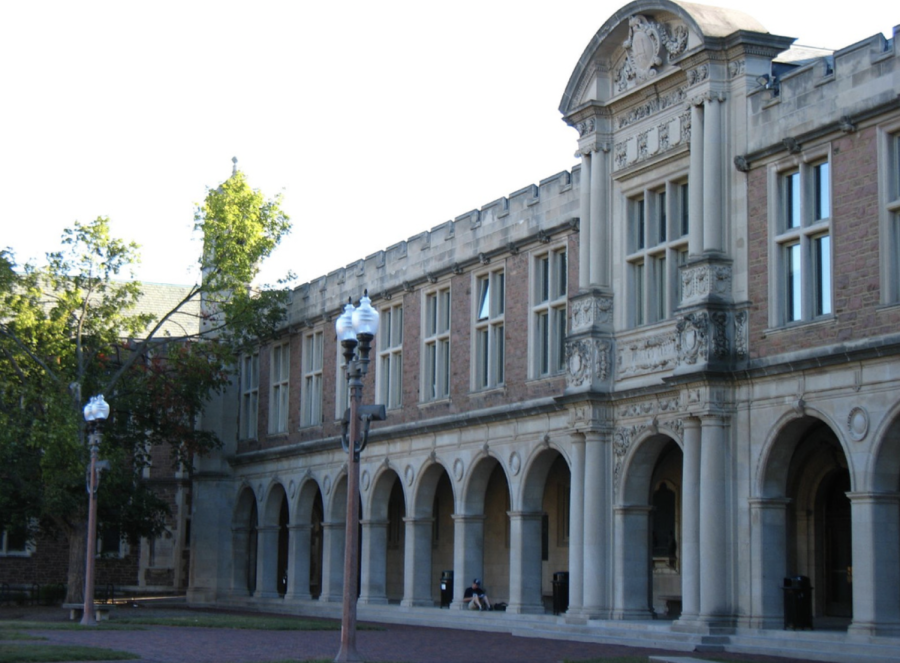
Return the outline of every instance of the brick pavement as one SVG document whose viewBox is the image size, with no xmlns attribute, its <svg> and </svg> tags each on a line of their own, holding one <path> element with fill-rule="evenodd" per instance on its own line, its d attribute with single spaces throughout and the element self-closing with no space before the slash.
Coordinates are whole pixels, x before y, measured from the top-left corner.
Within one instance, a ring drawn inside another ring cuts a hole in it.
<svg viewBox="0 0 900 663">
<path fill-rule="evenodd" d="M 266 631 L 177 627 L 143 627 L 144 630 L 125 630 L 29 631 L 47 638 L 46 643 L 97 646 L 139 653 L 143 663 L 261 663 L 287 659 L 296 660 L 333 659 L 339 648 L 339 631 Z M 382 630 L 358 631 L 357 650 L 368 661 L 375 663 L 448 663 L 478 661 L 494 663 L 552 663 L 631 655 L 661 655 L 666 653 L 687 657 L 685 652 L 546 639 L 517 637 L 510 634 L 390 624 L 383 624 Z M 58 608 L 0 609 L 0 620 L 21 619 L 41 621 L 57 621 L 65 619 L 65 612 Z M 712 660 L 758 663 L 804 663 L 797 659 L 720 653 L 703 655 L 694 653 L 693 657 Z M 141 608 L 140 612 L 149 616 L 160 616 L 172 611 Z M 183 616 L 186 609 L 174 611 Z"/>
</svg>

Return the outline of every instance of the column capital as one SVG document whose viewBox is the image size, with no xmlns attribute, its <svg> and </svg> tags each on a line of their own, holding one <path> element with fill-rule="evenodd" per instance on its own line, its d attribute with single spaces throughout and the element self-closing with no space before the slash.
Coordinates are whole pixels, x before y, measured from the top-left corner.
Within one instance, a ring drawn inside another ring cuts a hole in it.
<svg viewBox="0 0 900 663">
<path fill-rule="evenodd" d="M 484 514 L 452 514 L 451 517 L 454 522 L 460 522 L 464 523 L 471 522 L 482 522 L 486 519 Z"/>
<path fill-rule="evenodd" d="M 527 521 L 525 520 L 539 520 L 543 517 L 543 512 L 536 512 L 514 511 L 508 511 L 506 512 L 510 519 Z"/>
<path fill-rule="evenodd" d="M 298 531 L 298 532 L 306 530 L 307 531 L 311 531 L 313 527 L 311 523 L 309 524 L 289 524 L 287 528 L 291 531 Z"/>
<path fill-rule="evenodd" d="M 786 509 L 792 501 L 792 498 L 770 497 L 748 497 L 748 503 L 752 509 L 758 510 L 767 509 L 771 509 L 775 510 L 782 509 Z"/>
<path fill-rule="evenodd" d="M 435 518 L 431 517 L 403 517 L 402 520 L 404 523 L 416 525 L 419 524 L 425 525 L 426 524 L 432 524 L 435 522 Z"/>
<path fill-rule="evenodd" d="M 365 527 L 386 527 L 390 524 L 388 520 L 364 519 L 360 519 L 360 524 Z"/>
<path fill-rule="evenodd" d="M 883 492 L 849 492 L 845 493 L 852 504 L 859 503 L 859 504 L 874 503 L 889 504 L 900 503 L 900 493 L 896 492 L 887 493 Z"/>
<path fill-rule="evenodd" d="M 647 505 L 632 505 L 618 504 L 613 507 L 614 512 L 617 514 L 629 515 L 630 514 L 648 514 L 654 510 L 654 507 Z"/>
</svg>

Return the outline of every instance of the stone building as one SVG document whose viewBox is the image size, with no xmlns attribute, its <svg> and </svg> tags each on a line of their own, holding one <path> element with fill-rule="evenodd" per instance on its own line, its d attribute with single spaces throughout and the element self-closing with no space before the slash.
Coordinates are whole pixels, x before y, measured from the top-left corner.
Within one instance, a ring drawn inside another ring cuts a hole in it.
<svg viewBox="0 0 900 663">
<path fill-rule="evenodd" d="M 224 451 L 196 463 L 190 602 L 326 614 L 339 607 L 347 488 L 339 432 L 347 396 L 333 324 L 343 303 L 367 290 L 383 318 L 363 399 L 387 405 L 388 420 L 376 425 L 361 460 L 361 613 L 439 615 L 441 571 L 454 570 L 454 608 L 473 577 L 483 577 L 493 600 L 509 603 L 501 626 L 548 612 L 555 572 L 569 573 L 569 611 L 544 621 L 592 630 L 635 619 L 674 633 L 772 633 L 783 628 L 784 578 L 805 575 L 813 586 L 813 618 L 856 635 L 900 637 L 900 197 L 900 64 L 895 41 L 878 35 L 835 52 L 797 47 L 740 12 L 664 0 L 637 0 L 614 13 L 588 44 L 565 88 L 559 110 L 576 132 L 580 164 L 296 288 L 282 332 L 245 359 L 232 391 L 210 407 L 204 422 L 229 441 Z"/>
</svg>

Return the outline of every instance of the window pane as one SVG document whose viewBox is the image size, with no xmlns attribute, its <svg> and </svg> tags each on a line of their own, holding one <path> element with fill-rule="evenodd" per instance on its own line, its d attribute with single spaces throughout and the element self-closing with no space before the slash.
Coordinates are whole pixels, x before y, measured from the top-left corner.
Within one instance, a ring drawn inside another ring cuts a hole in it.
<svg viewBox="0 0 900 663">
<path fill-rule="evenodd" d="M 653 298 L 655 305 L 655 310 L 654 312 L 656 320 L 664 320 L 666 317 L 666 295 L 667 291 L 666 286 L 666 260 L 664 255 L 655 260 L 655 293 L 653 293 Z"/>
<path fill-rule="evenodd" d="M 645 209 L 644 199 L 636 200 L 633 208 L 634 210 L 632 222 L 635 246 L 633 250 L 639 250 L 645 248 L 644 208 Z"/>
<path fill-rule="evenodd" d="M 549 371 L 549 328 L 548 311 L 541 311 L 537 316 L 537 344 L 539 356 L 538 366 L 540 375 L 546 375 Z"/>
<path fill-rule="evenodd" d="M 801 301 L 801 285 L 800 244 L 794 244 L 786 247 L 787 287 L 787 321 L 793 321 L 800 320 L 802 316 Z"/>
<path fill-rule="evenodd" d="M 830 206 L 830 165 L 828 161 L 815 166 L 815 220 L 827 219 L 831 217 Z"/>
<path fill-rule="evenodd" d="M 479 303 L 477 320 L 484 320 L 489 318 L 490 314 L 490 295 L 489 278 L 486 277 L 479 280 Z"/>
<path fill-rule="evenodd" d="M 560 371 L 564 369 L 565 363 L 565 348 L 566 326 L 566 313 L 565 309 L 554 309 L 555 323 L 555 370 Z"/>
<path fill-rule="evenodd" d="M 565 251 L 561 251 L 555 254 L 556 260 L 556 286 L 555 298 L 565 297 L 567 293 L 567 255 Z"/>
<path fill-rule="evenodd" d="M 504 327 L 502 324 L 494 327 L 495 342 L 494 367 L 496 379 L 496 383 L 500 384 L 504 382 L 504 364 L 505 346 Z"/>
<path fill-rule="evenodd" d="M 831 269 L 830 236 L 825 235 L 814 239 L 816 292 L 816 315 L 827 315 L 831 313 Z"/>
<path fill-rule="evenodd" d="M 640 325 L 644 324 L 644 309 L 645 295 L 644 272 L 644 263 L 638 263 L 634 265 L 635 293 L 635 299 L 634 303 L 635 309 L 635 324 Z"/>
<path fill-rule="evenodd" d="M 685 236 L 689 234 L 689 186 L 686 182 L 685 184 L 680 185 L 680 222 L 681 236 Z"/>
<path fill-rule="evenodd" d="M 667 239 L 667 197 L 665 191 L 658 193 L 658 204 L 659 208 L 658 223 L 658 243 L 664 243 Z"/>
<path fill-rule="evenodd" d="M 795 172 L 785 177 L 786 193 L 785 228 L 796 228 L 800 226 L 800 203 L 801 197 L 799 172 Z"/>
<path fill-rule="evenodd" d="M 544 256 L 538 260 L 538 279 L 537 290 L 538 294 L 537 299 L 538 302 L 545 302 L 549 300 L 549 256 Z"/>
<path fill-rule="evenodd" d="M 496 315 L 502 315 L 505 311 L 505 274 L 501 272 L 495 275 L 495 289 L 496 311 Z"/>
</svg>

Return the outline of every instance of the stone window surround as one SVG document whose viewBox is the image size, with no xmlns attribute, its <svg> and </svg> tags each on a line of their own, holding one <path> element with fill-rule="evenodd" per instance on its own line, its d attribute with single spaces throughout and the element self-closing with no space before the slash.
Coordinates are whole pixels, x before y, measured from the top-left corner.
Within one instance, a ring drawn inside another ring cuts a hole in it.
<svg viewBox="0 0 900 663">
<path fill-rule="evenodd" d="M 302 372 L 303 380 L 303 385 L 301 389 L 301 428 L 316 426 L 322 424 L 323 410 L 323 373 L 324 333 L 322 329 L 315 329 L 303 336 Z"/>
<path fill-rule="evenodd" d="M 4 529 L 0 529 L 0 557 L 30 557 L 35 550 L 35 548 L 33 540 L 26 540 L 24 548 L 9 548 L 9 539 L 8 532 Z"/>
<path fill-rule="evenodd" d="M 689 199 L 688 182 L 688 169 L 685 167 L 662 177 L 642 183 L 640 187 L 624 191 L 625 199 L 625 220 L 623 226 L 627 288 L 630 295 L 627 300 L 628 325 L 633 328 L 660 322 L 671 318 L 681 300 L 681 279 L 679 267 L 686 262 L 688 254 L 688 228 L 685 216 Z M 640 213 L 643 208 L 642 228 L 644 240 L 642 244 L 637 236 L 635 215 Z M 661 233 L 661 221 L 665 223 L 665 234 Z"/>
<path fill-rule="evenodd" d="M 772 329 L 828 319 L 834 315 L 832 298 L 834 254 L 832 222 L 833 218 L 833 177 L 831 144 L 827 143 L 789 156 L 769 165 L 767 176 L 768 199 L 767 206 L 769 239 L 769 325 Z M 799 244 L 800 308 L 798 319 L 791 319 L 788 310 L 789 301 L 787 270 L 788 249 Z M 814 187 L 816 174 L 815 168 L 824 163 L 829 163 L 828 197 L 830 206 L 828 217 L 815 219 Z M 787 176 L 799 172 L 800 180 L 799 223 L 796 227 L 786 228 L 786 194 Z M 817 239 L 829 237 L 828 250 L 829 282 L 823 285 L 816 276 L 816 262 L 814 256 Z M 828 302 L 823 302 L 824 313 L 816 313 L 820 289 L 827 285 Z"/>
<path fill-rule="evenodd" d="M 502 265 L 472 273 L 472 332 L 471 336 L 472 391 L 478 391 L 501 387 L 505 381 L 505 270 Z M 486 285 L 488 289 L 487 313 L 481 311 L 483 289 Z"/>
<path fill-rule="evenodd" d="M 269 374 L 270 380 L 270 388 L 268 430 L 269 434 L 278 434 L 288 432 L 290 400 L 289 392 L 290 370 L 290 340 L 274 344 L 271 348 L 271 358 Z"/>
<path fill-rule="evenodd" d="M 896 119 L 877 127 L 878 167 L 878 186 L 880 245 L 883 249 L 880 253 L 882 305 L 893 305 L 900 304 L 900 120 Z"/>
<path fill-rule="evenodd" d="M 394 303 L 380 307 L 381 323 L 380 333 L 376 336 L 377 354 L 378 359 L 375 374 L 375 392 L 378 396 L 378 402 L 383 404 L 389 409 L 394 409 L 402 406 L 402 366 L 403 344 L 403 303 Z"/>
<path fill-rule="evenodd" d="M 565 330 L 560 340 L 553 315 L 562 316 L 564 329 L 567 325 L 568 287 L 568 254 L 567 242 L 564 238 L 551 244 L 544 250 L 533 252 L 530 258 L 530 285 L 531 313 L 529 317 L 529 378 L 534 379 L 541 379 L 561 374 L 565 371 L 565 354 L 564 350 Z M 561 289 L 554 276 L 559 273 L 557 260 L 560 255 L 565 256 L 565 266 L 566 284 Z M 549 282 L 545 284 L 542 279 L 540 265 L 545 258 L 550 260 L 547 271 Z M 545 288 L 549 294 L 544 300 L 542 292 Z M 541 350 L 546 347 L 546 353 Z"/>
<path fill-rule="evenodd" d="M 452 294 L 450 282 L 447 280 L 427 289 L 422 290 L 421 324 L 422 336 L 420 371 L 420 402 L 427 403 L 450 399 L 450 344 L 452 309 Z M 429 318 L 429 301 L 434 301 L 435 312 L 434 329 L 431 328 Z M 446 297 L 446 320 L 441 318 L 441 304 L 445 301 L 442 297 Z"/>
<path fill-rule="evenodd" d="M 258 435 L 258 410 L 259 388 L 259 357 L 257 353 L 242 356 L 241 365 L 241 393 L 239 439 L 256 439 Z"/>
</svg>

